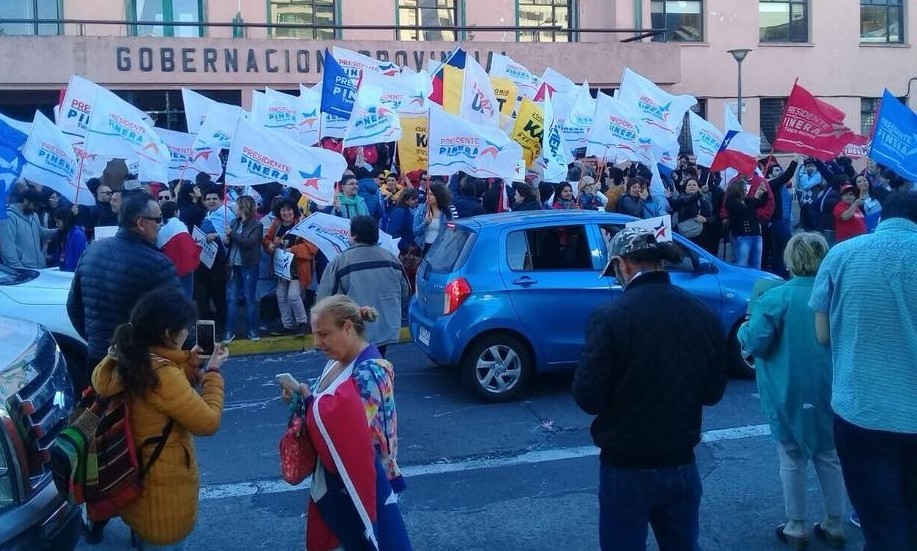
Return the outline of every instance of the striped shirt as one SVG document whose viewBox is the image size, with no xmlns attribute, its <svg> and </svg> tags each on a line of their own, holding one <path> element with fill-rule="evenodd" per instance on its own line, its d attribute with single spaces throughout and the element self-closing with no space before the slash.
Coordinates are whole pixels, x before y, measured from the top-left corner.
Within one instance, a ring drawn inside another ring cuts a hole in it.
<svg viewBox="0 0 917 551">
<path fill-rule="evenodd" d="M 917 280 L 917 224 L 903 218 L 893 218 L 881 222 L 874 233 L 853 238 L 832 248 L 820 267 L 809 303 L 810 309 L 829 316 L 833 369 L 832 408 L 840 417 L 862 428 L 900 433 L 917 433 Z"/>
</svg>

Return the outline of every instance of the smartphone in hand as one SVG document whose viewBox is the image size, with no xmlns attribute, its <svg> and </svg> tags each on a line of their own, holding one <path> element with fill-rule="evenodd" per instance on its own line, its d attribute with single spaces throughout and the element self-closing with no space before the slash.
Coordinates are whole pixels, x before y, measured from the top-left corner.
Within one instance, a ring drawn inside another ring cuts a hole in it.
<svg viewBox="0 0 917 551">
<path fill-rule="evenodd" d="M 287 373 L 281 373 L 275 375 L 275 379 L 280 386 L 287 390 L 291 392 L 296 392 L 299 387 L 299 383 L 291 374 Z"/>
<path fill-rule="evenodd" d="M 213 356 L 216 346 L 215 324 L 213 320 L 199 320 L 196 324 L 196 337 L 197 345 L 202 349 L 198 357 L 208 359 Z"/>
</svg>

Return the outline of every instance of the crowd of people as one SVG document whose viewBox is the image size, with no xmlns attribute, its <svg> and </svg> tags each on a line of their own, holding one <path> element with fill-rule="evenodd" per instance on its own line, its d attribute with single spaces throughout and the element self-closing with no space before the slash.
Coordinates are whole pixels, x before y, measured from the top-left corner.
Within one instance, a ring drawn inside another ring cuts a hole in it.
<svg viewBox="0 0 917 551">
<path fill-rule="evenodd" d="M 333 202 L 323 207 L 279 183 L 232 189 L 201 174 L 194 181 L 146 182 L 117 169 L 88 184 L 97 201 L 93 207 L 74 206 L 40 183 L 17 183 L 0 224 L 0 250 L 4 264 L 16 268 L 58 267 L 75 273 L 67 307 L 72 324 L 88 343 L 87 365 L 69 366 L 76 388 L 92 385 L 102 392 L 130 392 L 144 421 L 134 426 L 140 441 L 158 434 L 167 416 L 182 425 L 166 452 L 218 429 L 222 404 L 222 347 L 202 372 L 187 326 L 197 317 L 212 319 L 224 345 L 235 340 L 237 330 L 254 342 L 264 334 L 314 335 L 316 344 L 331 360 L 319 379 L 283 395 L 290 402 L 354 405 L 339 389 L 350 380 L 369 421 L 369 437 L 394 494 L 404 489 L 397 469 L 393 369 L 384 358 L 388 344 L 397 342 L 417 266 L 452 220 L 494 213 L 548 210 L 606 210 L 645 219 L 670 214 L 674 230 L 714 254 L 788 278 L 789 282 L 761 296 L 738 337 L 757 361 L 762 404 L 777 443 L 788 521 L 777 528 L 777 537 L 798 549 L 806 545 L 805 464 L 815 462 L 827 510 L 813 533 L 835 547 L 844 544 L 845 487 L 861 520 L 870 549 L 896 549 L 914 535 L 915 501 L 910 489 L 915 450 L 914 376 L 907 370 L 890 374 L 887 366 L 914 364 L 917 298 L 907 275 L 914 263 L 916 215 L 911 184 L 871 161 L 858 173 L 846 157 L 827 162 L 797 157 L 784 169 L 772 156 L 761 160 L 755 176 L 724 178 L 680 156 L 677 169 L 664 175 L 663 194 L 653 191 L 651 170 L 640 165 L 611 166 L 580 160 L 570 165 L 566 182 L 541 182 L 536 174 L 511 184 L 459 174 L 444 179 L 427 173 L 395 174 L 356 155 L 338 183 Z M 610 244 L 608 274 L 628 288 L 625 298 L 594 313 L 573 395 L 584 410 L 597 416 L 593 435 L 602 452 L 600 500 L 603 547 L 619 549 L 622 541 L 638 541 L 648 522 L 676 549 L 697 540 L 697 508 L 701 490 L 692 453 L 699 440 L 701 408 L 719 402 L 725 387 L 725 346 L 715 318 L 699 302 L 673 287 L 661 267 L 679 252 L 639 231 L 621 231 Z M 194 510 L 174 519 L 169 491 L 154 490 L 123 516 L 147 546 L 181 543 L 191 530 Z M 352 246 L 331 259 L 293 228 L 315 211 L 349 220 Z M 664 311 L 672 317 L 671 345 L 659 346 L 660 333 L 640 353 L 615 344 L 610 335 L 638 340 L 640 317 Z M 327 517 L 340 507 L 312 493 L 312 548 L 336 548 L 344 536 Z M 659 373 L 648 366 L 675 365 L 675 355 L 695 363 L 680 375 L 692 387 L 691 398 L 658 392 Z M 645 510 L 672 505 L 670 520 L 621 520 L 639 503 Z M 275 276 L 271 260 L 280 250 L 293 256 L 289 278 Z M 388 511 L 390 537 L 408 546 L 399 512 Z M 900 335 L 891 365 L 875 336 Z M 381 230 L 398 239 L 398 255 L 378 246 Z M 634 468 L 660 471 L 654 486 L 634 477 Z M 607 400 L 616 393 L 633 402 L 625 414 Z M 323 444 L 314 433 L 316 472 L 321 470 Z M 676 498 L 662 490 L 675 484 L 691 491 Z M 696 334 L 686 339 L 683 320 L 693 318 Z M 104 523 L 90 526 L 90 540 L 100 540 Z M 183 483 L 189 497 L 200 482 L 193 476 Z M 868 447 L 881 457 L 877 467 L 863 455 Z M 163 387 L 184 397 L 181 404 L 163 395 Z M 380 502 L 374 514 L 381 515 L 395 500 Z M 628 378 L 645 365 L 648 379 Z M 364 519 L 357 514 L 347 525 L 359 528 Z M 632 387 L 636 384 L 655 385 L 654 393 Z M 664 433 L 669 442 L 647 444 Z M 203 395 L 193 391 L 203 380 Z"/>
</svg>

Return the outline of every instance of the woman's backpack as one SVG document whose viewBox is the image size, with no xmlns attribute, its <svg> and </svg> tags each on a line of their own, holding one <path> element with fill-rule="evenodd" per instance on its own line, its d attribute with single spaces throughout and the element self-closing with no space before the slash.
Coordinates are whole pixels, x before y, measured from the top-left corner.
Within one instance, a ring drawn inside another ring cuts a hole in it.
<svg viewBox="0 0 917 551">
<path fill-rule="evenodd" d="M 92 388 L 86 388 L 66 428 L 54 439 L 50 449 L 50 467 L 57 490 L 66 500 L 75 505 L 86 503 L 89 518 L 93 521 L 102 521 L 118 515 L 119 510 L 141 495 L 143 477 L 160 455 L 173 427 L 173 421 L 169 420 L 160 436 L 148 438 L 140 447 L 136 448 L 129 421 L 128 400 L 123 392 L 109 398 L 100 397 Z M 143 466 L 142 449 L 149 445 L 156 445 L 148 462 Z"/>
</svg>

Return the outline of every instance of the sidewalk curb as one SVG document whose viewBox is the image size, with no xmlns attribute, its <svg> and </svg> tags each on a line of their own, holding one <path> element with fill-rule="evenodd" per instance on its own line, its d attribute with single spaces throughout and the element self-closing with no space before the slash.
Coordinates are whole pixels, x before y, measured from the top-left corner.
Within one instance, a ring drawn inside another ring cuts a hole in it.
<svg viewBox="0 0 917 551">
<path fill-rule="evenodd" d="M 310 334 L 305 336 L 270 336 L 262 337 L 260 341 L 255 342 L 245 339 L 234 340 L 228 347 L 232 356 L 243 356 L 276 353 L 302 352 L 314 349 L 314 336 Z M 406 343 L 413 341 L 408 327 L 401 327 L 399 339 L 399 343 Z"/>
</svg>

